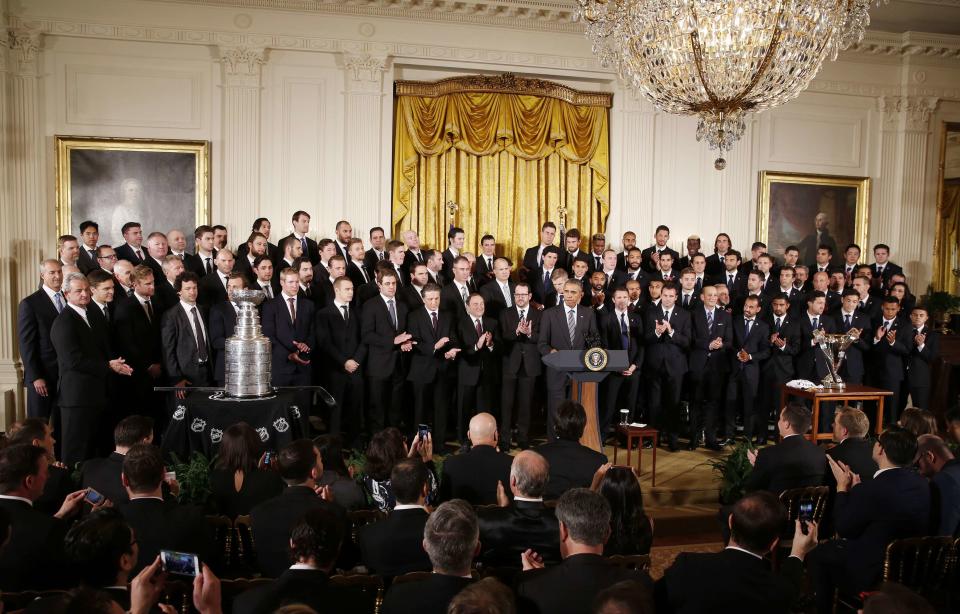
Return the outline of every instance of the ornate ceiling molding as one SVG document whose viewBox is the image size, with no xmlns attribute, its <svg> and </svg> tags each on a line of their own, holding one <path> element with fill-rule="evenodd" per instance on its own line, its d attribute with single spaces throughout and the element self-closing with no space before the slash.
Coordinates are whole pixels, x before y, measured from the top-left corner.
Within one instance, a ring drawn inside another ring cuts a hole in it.
<svg viewBox="0 0 960 614">
<path fill-rule="evenodd" d="M 881 32 L 868 32 L 862 41 L 850 49 L 849 53 L 859 53 L 871 55 L 906 57 L 910 56 L 947 59 L 960 59 L 960 37 L 956 36 L 909 32 L 901 34 Z"/>
<path fill-rule="evenodd" d="M 510 73 L 505 74 L 491 76 L 479 75 L 448 78 L 433 82 L 415 81 L 396 81 L 394 87 L 396 95 L 426 96 L 433 97 L 462 92 L 484 92 L 518 94 L 528 94 L 559 99 L 575 105 L 612 107 L 612 93 L 580 91 L 558 83 L 544 80 L 527 78 Z"/>
</svg>

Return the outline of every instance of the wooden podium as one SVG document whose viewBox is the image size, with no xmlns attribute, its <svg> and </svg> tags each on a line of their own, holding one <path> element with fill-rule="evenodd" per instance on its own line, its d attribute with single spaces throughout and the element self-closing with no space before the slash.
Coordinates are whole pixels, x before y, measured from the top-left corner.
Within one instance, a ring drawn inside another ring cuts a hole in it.
<svg viewBox="0 0 960 614">
<path fill-rule="evenodd" d="M 564 372 L 571 378 L 571 390 L 570 399 L 578 402 L 584 407 L 586 414 L 586 425 L 579 443 L 602 453 L 602 442 L 600 438 L 598 411 L 598 384 L 606 377 L 608 372 L 621 372 L 628 368 L 628 356 L 626 350 L 605 350 L 608 357 L 607 363 L 602 369 L 594 371 L 587 368 L 584 359 L 587 350 L 563 350 L 542 356 L 545 365 L 557 371 Z"/>
</svg>

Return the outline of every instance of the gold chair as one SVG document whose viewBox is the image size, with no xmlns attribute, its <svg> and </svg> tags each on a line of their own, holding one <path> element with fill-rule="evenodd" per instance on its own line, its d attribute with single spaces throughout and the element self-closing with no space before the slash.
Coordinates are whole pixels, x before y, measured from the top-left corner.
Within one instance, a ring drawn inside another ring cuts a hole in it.
<svg viewBox="0 0 960 614">
<path fill-rule="evenodd" d="M 357 510 L 347 512 L 347 516 L 350 523 L 350 530 L 351 538 L 354 543 L 358 543 L 358 533 L 360 528 L 366 525 L 381 521 L 387 517 L 386 513 L 379 510 Z"/>
<path fill-rule="evenodd" d="M 786 508 L 791 525 L 789 530 L 791 537 L 793 533 L 793 523 L 799 516 L 799 505 L 801 501 L 809 500 L 813 502 L 813 520 L 819 524 L 823 517 L 829 494 L 829 486 L 816 486 L 814 487 L 809 487 L 790 489 L 782 492 L 779 497 L 781 504 Z"/>
<path fill-rule="evenodd" d="M 252 529 L 252 521 L 251 516 L 247 515 L 236 516 L 233 522 L 234 532 L 234 540 L 236 556 L 234 560 L 235 566 L 244 566 L 251 569 L 257 569 L 255 544 Z"/>
<path fill-rule="evenodd" d="M 928 598 L 934 597 L 952 587 L 952 570 L 956 560 L 956 550 L 952 536 L 937 536 L 900 539 L 892 542 L 886 548 L 883 570 L 883 581 L 888 582 L 895 582 L 903 585 Z"/>
<path fill-rule="evenodd" d="M 359 592 L 370 599 L 370 608 L 368 611 L 374 614 L 379 614 L 383 602 L 384 586 L 382 578 L 375 576 L 364 574 L 339 574 L 330 577 L 329 581 L 330 585 L 344 588 L 348 590 Z"/>
<path fill-rule="evenodd" d="M 207 515 L 205 518 L 206 524 L 214 536 L 215 542 L 217 545 L 217 555 L 220 559 L 220 568 L 225 569 L 230 569 L 233 563 L 232 553 L 234 538 L 234 527 L 233 522 L 228 516 L 222 515 Z"/>
<path fill-rule="evenodd" d="M 417 571 L 415 572 L 410 572 L 396 576 L 392 579 L 392 584 L 400 584 L 423 581 L 428 579 L 432 576 L 432 572 L 424 571 Z"/>
</svg>

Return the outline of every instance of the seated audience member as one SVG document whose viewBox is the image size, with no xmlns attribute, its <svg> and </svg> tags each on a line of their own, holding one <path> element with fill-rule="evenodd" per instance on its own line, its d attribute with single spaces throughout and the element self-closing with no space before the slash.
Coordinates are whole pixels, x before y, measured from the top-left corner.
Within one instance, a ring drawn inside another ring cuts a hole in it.
<svg viewBox="0 0 960 614">
<path fill-rule="evenodd" d="M 349 511 L 366 508 L 367 500 L 362 488 L 353 478 L 348 469 L 344 460 L 341 437 L 337 435 L 324 435 L 314 439 L 323 461 L 324 470 L 319 482 L 319 486 L 329 486 L 334 500 L 342 507 Z"/>
<path fill-rule="evenodd" d="M 78 580 L 80 586 L 103 591 L 126 611 L 131 611 L 131 597 L 128 586 L 139 555 L 138 542 L 131 528 L 116 509 L 106 508 L 94 512 L 69 530 L 64 541 L 64 552 L 73 577 Z"/>
<path fill-rule="evenodd" d="M 864 614 L 935 614 L 935 610 L 926 599 L 901 584 L 888 582 L 881 585 L 877 590 L 870 593 L 864 600 L 864 606 L 860 611 Z"/>
<path fill-rule="evenodd" d="M 803 558 L 816 545 L 817 527 L 812 523 L 807 524 L 807 534 L 803 533 L 800 521 L 796 521 L 790 556 L 781 562 L 779 572 L 774 572 L 765 556 L 776 548 L 788 517 L 776 494 L 762 491 L 745 496 L 734 505 L 727 521 L 730 532 L 730 543 L 720 553 L 680 553 L 655 586 L 657 612 L 695 613 L 702 612 L 788 612 L 801 591 L 803 576 Z"/>
<path fill-rule="evenodd" d="M 868 438 L 869 426 L 869 421 L 865 413 L 857 408 L 846 406 L 837 409 L 834 417 L 833 432 L 833 439 L 837 444 L 825 452 L 833 460 L 846 464 L 855 473 L 861 476 L 862 481 L 870 480 L 878 468 L 872 454 L 873 442 Z M 825 483 L 835 488 L 832 471 L 826 466 Z"/>
<path fill-rule="evenodd" d="M 621 581 L 599 592 L 593 601 L 591 613 L 596 614 L 655 614 L 655 609 L 650 590 L 644 585 L 635 581 Z"/>
<path fill-rule="evenodd" d="M 172 550 L 197 554 L 202 561 L 207 561 L 214 550 L 212 536 L 207 529 L 202 510 L 192 505 L 182 505 L 171 499 L 164 500 L 162 493 L 165 469 L 160 449 L 150 444 L 134 444 L 126 454 L 122 468 L 122 480 L 129 498 L 128 502 L 117 507 L 135 534 L 139 548 L 139 557 L 133 571 L 137 573 L 156 559 L 161 550 Z"/>
<path fill-rule="evenodd" d="M 318 612 L 360 612 L 364 610 L 363 598 L 361 594 L 330 585 L 328 581 L 338 556 L 344 534 L 342 524 L 334 514 L 324 509 L 310 509 L 294 525 L 290 534 L 289 547 L 293 564 L 271 583 L 242 593 L 235 598 L 232 611 L 236 614 L 257 614 L 275 611 L 288 604 L 299 604 L 309 607 Z"/>
<path fill-rule="evenodd" d="M 419 455 L 428 468 L 430 479 L 430 491 L 427 500 L 430 504 L 437 500 L 438 484 L 432 458 L 432 440 L 429 436 L 425 442 L 420 442 L 419 432 L 408 449 L 404 438 L 398 429 L 390 427 L 373 435 L 366 451 L 366 461 L 363 472 L 363 485 L 372 499 L 376 508 L 386 513 L 394 507 L 395 501 L 389 479 L 393 466 L 402 459 Z"/>
<path fill-rule="evenodd" d="M 746 491 L 766 490 L 778 495 L 784 490 L 801 487 L 821 485 L 825 470 L 825 455 L 823 449 L 808 440 L 803 436 L 811 426 L 811 411 L 799 403 L 790 403 L 781 410 L 777 424 L 781 439 L 779 443 L 756 451 L 752 450 L 748 452 L 748 457 L 754 468 L 746 483 Z"/>
<path fill-rule="evenodd" d="M 333 513 L 341 524 L 341 531 L 346 527 L 346 510 L 331 500 L 329 487 L 320 487 L 316 484 L 323 472 L 322 457 L 312 440 L 302 439 L 288 444 L 276 455 L 280 475 L 287 486 L 281 494 L 256 506 L 251 510 L 252 532 L 256 547 L 257 560 L 262 573 L 269 577 L 278 577 L 290 566 L 289 545 L 291 532 L 296 522 L 308 511 L 315 509 L 323 509 Z"/>
<path fill-rule="evenodd" d="M 443 473 L 439 492 L 440 500 L 463 499 L 475 506 L 497 503 L 497 482 L 509 483 L 510 468 L 514 457 L 498 450 L 499 436 L 496 421 L 492 415 L 486 412 L 477 414 L 470 419 L 467 436 L 472 445 L 467 453 L 448 457 L 443 466 Z"/>
<path fill-rule="evenodd" d="M 929 410 L 916 407 L 907 407 L 903 411 L 898 422 L 898 425 L 912 434 L 916 437 L 926 434 L 931 434 L 936 435 L 938 431 L 936 419 L 935 415 Z"/>
<path fill-rule="evenodd" d="M 128 502 L 128 496 L 121 479 L 123 461 L 130 448 L 137 443 L 148 444 L 153 443 L 153 419 L 144 416 L 132 415 L 121 420 L 114 429 L 114 450 L 108 457 L 86 460 L 81 467 L 81 483 L 84 488 L 91 488 L 102 494 L 116 505 Z"/>
<path fill-rule="evenodd" d="M 473 581 L 471 577 L 471 565 L 480 548 L 477 516 L 470 504 L 462 500 L 453 500 L 441 504 L 429 517 L 425 525 L 422 544 L 431 561 L 433 573 L 427 580 L 392 585 L 386 594 L 382 609 L 382 614 L 446 614 L 450 603 L 461 590 Z"/>
<path fill-rule="evenodd" d="M 56 462 L 54 448 L 56 441 L 53 436 L 53 430 L 46 420 L 38 418 L 28 418 L 11 426 L 8 434 L 8 445 L 27 444 L 42 448 L 47 453 L 48 467 L 48 476 L 44 491 L 40 498 L 33 502 L 33 508 L 45 513 L 52 514 L 58 510 L 68 494 L 76 490 L 76 486 L 68 469 L 60 463 Z"/>
<path fill-rule="evenodd" d="M 549 474 L 549 466 L 546 460 L 536 452 L 528 450 L 516 454 L 511 467 L 509 487 L 513 495 L 513 502 L 507 502 L 505 493 L 499 493 L 498 498 L 502 507 L 481 510 L 479 516 L 482 550 L 480 559 L 484 564 L 492 566 L 520 567 L 520 554 L 528 549 L 534 549 L 547 562 L 559 562 L 558 524 L 554 511 L 544 505 L 543 498 Z"/>
<path fill-rule="evenodd" d="M 604 546 L 610 535 L 611 510 L 605 498 L 586 488 L 574 488 L 564 493 L 557 502 L 556 515 L 559 521 L 559 539 L 562 563 L 546 567 L 536 551 L 527 551 L 522 554 L 524 572 L 519 577 L 517 591 L 522 610 L 547 614 L 571 614 L 589 611 L 591 602 L 599 592 L 620 581 L 636 581 L 650 586 L 650 579 L 646 572 L 617 567 L 602 556 Z"/>
<path fill-rule="evenodd" d="M 389 577 L 415 571 L 429 571 L 431 567 L 430 560 L 422 546 L 425 525 L 428 518 L 428 510 L 424 507 L 429 486 L 429 471 L 419 458 L 408 458 L 400 461 L 392 468 L 390 481 L 397 504 L 386 519 L 364 526 L 359 530 L 358 539 L 363 563 L 372 574 Z"/>
<path fill-rule="evenodd" d="M 48 463 L 45 451 L 40 447 L 21 444 L 4 447 L 0 452 L 0 509 L 8 514 L 10 526 L 10 539 L 0 553 L 0 590 L 7 591 L 61 587 L 67 585 L 63 569 L 63 539 L 68 527 L 63 519 L 70 517 L 80 509 L 85 491 L 78 491 L 67 496 L 61 508 L 52 516 L 33 508 L 33 502 L 42 495 L 47 477 Z"/>
<path fill-rule="evenodd" d="M 960 463 L 943 440 L 935 435 L 921 435 L 918 439 L 918 465 L 920 474 L 931 480 L 935 522 L 932 527 L 936 534 L 960 537 Z"/>
<path fill-rule="evenodd" d="M 494 577 L 487 577 L 477 582 L 469 584 L 455 596 L 448 607 L 447 614 L 515 614 L 516 606 L 513 591 Z"/>
<path fill-rule="evenodd" d="M 830 459 L 830 465 L 837 483 L 837 491 L 833 519 L 838 539 L 822 543 L 810 553 L 810 565 L 819 613 L 831 613 L 835 587 L 845 595 L 854 595 L 871 588 L 880 579 L 886 545 L 897 539 L 925 535 L 929 528 L 931 499 L 930 489 L 925 479 L 912 470 L 912 466 L 917 453 L 917 442 L 912 434 L 899 427 L 892 427 L 883 432 L 874 445 L 873 455 L 879 467 L 872 481 L 862 482 L 848 467 Z"/>
<path fill-rule="evenodd" d="M 611 510 L 611 535 L 604 548 L 604 556 L 619 555 L 649 554 L 653 540 L 653 528 L 652 521 L 644 512 L 642 493 L 639 479 L 632 468 L 606 464 L 597 471 L 591 489 L 597 492 L 607 500 Z"/>
<path fill-rule="evenodd" d="M 225 430 L 209 480 L 212 499 L 218 512 L 233 518 L 239 515 L 247 515 L 256 505 L 281 494 L 284 489 L 284 483 L 278 472 L 272 470 L 268 467 L 261 468 L 260 464 L 265 458 L 262 443 L 259 436 L 253 428 L 242 422 L 230 426 Z"/>
<path fill-rule="evenodd" d="M 574 401 L 564 401 L 557 407 L 555 421 L 556 440 L 549 442 L 538 447 L 536 451 L 548 461 L 550 473 L 545 497 L 550 500 L 556 499 L 568 489 L 578 487 L 589 487 L 593 477 L 598 468 L 608 461 L 605 455 L 579 443 L 586 424 L 586 414 L 582 405 Z"/>
</svg>

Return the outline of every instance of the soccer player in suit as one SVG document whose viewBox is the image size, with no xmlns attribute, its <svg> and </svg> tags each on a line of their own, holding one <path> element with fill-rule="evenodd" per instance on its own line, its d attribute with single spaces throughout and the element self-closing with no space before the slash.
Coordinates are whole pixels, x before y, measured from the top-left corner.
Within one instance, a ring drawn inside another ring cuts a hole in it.
<svg viewBox="0 0 960 614">
<path fill-rule="evenodd" d="M 857 311 L 859 296 L 855 290 L 848 289 L 843 292 L 843 301 L 841 309 L 834 317 L 839 333 L 847 333 L 856 337 L 856 341 L 849 345 L 845 353 L 846 359 L 841 368 L 841 376 L 845 383 L 862 384 L 864 380 L 865 370 L 865 361 L 864 353 L 869 351 L 871 347 L 869 340 L 871 329 L 871 319 L 861 312 Z"/>
<path fill-rule="evenodd" d="M 294 213 L 291 218 L 293 231 L 288 237 L 292 236 L 300 243 L 302 251 L 302 255 L 308 257 L 312 264 L 316 264 L 320 261 L 319 254 L 319 249 L 316 241 L 308 237 L 311 217 L 307 212 L 300 210 Z"/>
<path fill-rule="evenodd" d="M 127 222 L 122 225 L 121 232 L 125 243 L 115 249 L 118 259 L 130 261 L 134 266 L 142 263 L 145 255 L 145 251 L 142 246 L 143 234 L 140 223 L 136 222 Z"/>
<path fill-rule="evenodd" d="M 553 222 L 547 221 L 542 225 L 540 233 L 540 244 L 526 249 L 522 261 L 521 272 L 521 279 L 526 279 L 527 274 L 543 266 L 543 253 L 548 247 L 552 247 L 556 237 L 557 227 Z M 577 238 L 579 242 L 579 233 L 577 233 Z M 570 232 L 566 236 L 570 238 Z"/>
<path fill-rule="evenodd" d="M 400 294 L 400 299 L 405 302 L 409 310 L 412 311 L 424 305 L 422 294 L 423 288 L 429 283 L 431 283 L 427 269 L 426 264 L 418 262 L 410 266 L 410 283 L 404 286 Z"/>
<path fill-rule="evenodd" d="M 63 276 L 60 262 L 53 259 L 43 260 L 40 266 L 41 288 L 21 301 L 18 307 L 17 329 L 19 346 L 24 370 L 24 384 L 27 388 L 27 417 L 50 418 L 57 404 L 58 378 L 57 355 L 51 340 L 51 331 L 54 321 L 67 305 L 61 290 Z"/>
<path fill-rule="evenodd" d="M 568 272 L 568 274 L 573 275 L 573 267 L 575 262 L 583 262 L 586 266 L 587 272 L 590 267 L 590 257 L 584 252 L 580 248 L 581 235 L 578 229 L 572 228 L 567 231 L 564 238 L 564 245 L 558 258 L 557 265 Z"/>
<path fill-rule="evenodd" d="M 467 444 L 466 427 L 469 419 L 478 413 L 492 411 L 498 399 L 496 392 L 499 381 L 501 347 L 497 320 L 485 314 L 485 306 L 482 295 L 474 293 L 469 296 L 467 306 L 467 316 L 460 319 L 457 325 L 457 333 L 462 351 L 459 357 L 458 370 L 458 409 L 457 432 L 458 441 L 463 445 Z"/>
<path fill-rule="evenodd" d="M 700 292 L 696 287 L 697 279 L 696 272 L 690 267 L 685 267 L 681 272 L 679 277 L 680 293 L 677 301 L 680 306 L 688 311 L 692 311 L 700 307 Z"/>
<path fill-rule="evenodd" d="M 441 253 L 443 265 L 442 270 L 448 279 L 452 279 L 453 275 L 453 268 L 455 260 L 461 256 L 465 241 L 465 233 L 463 229 L 458 227 L 451 227 L 447 235 L 448 243 L 448 247 Z"/>
<path fill-rule="evenodd" d="M 701 247 L 701 238 L 697 235 L 689 235 L 686 241 L 686 254 L 678 259 L 676 262 L 677 267 L 681 270 L 692 266 L 693 260 L 696 256 L 702 256 Z M 699 295 L 699 287 L 697 291 Z"/>
<path fill-rule="evenodd" d="M 549 246 L 543 250 L 542 259 L 542 266 L 528 271 L 527 280 L 530 284 L 534 303 L 543 306 L 544 308 L 556 305 L 558 296 L 553 286 L 552 279 L 552 274 L 556 270 L 559 251 L 555 246 Z M 581 296 L 584 290 L 581 285 Z"/>
<path fill-rule="evenodd" d="M 522 449 L 529 448 L 529 436 L 530 416 L 536 379 L 543 372 L 538 346 L 541 312 L 530 305 L 532 296 L 528 282 L 520 282 L 514 286 L 514 305 L 501 311 L 499 316 L 500 334 L 503 346 L 501 393 L 500 437 L 501 446 L 506 450 L 511 449 L 513 416 L 516 411 L 517 444 Z"/>
<path fill-rule="evenodd" d="M 510 278 L 512 265 L 509 259 L 503 257 L 493 258 L 492 278 L 480 288 L 479 292 L 484 299 L 487 315 L 499 320 L 500 313 L 505 309 L 513 306 L 513 296 L 516 284 Z"/>
<path fill-rule="evenodd" d="M 629 311 L 629 294 L 625 287 L 621 286 L 611 291 L 611 307 L 597 312 L 597 323 L 605 348 L 613 350 L 623 350 L 627 351 L 628 367 L 620 372 L 611 372 L 601 385 L 600 406 L 602 411 L 599 421 L 601 438 L 607 432 L 613 430 L 617 408 L 632 408 L 636 406 L 640 380 L 639 369 L 643 362 L 643 317 L 638 313 Z M 617 402 L 623 397 L 623 403 Z"/>
<path fill-rule="evenodd" d="M 417 232 L 412 230 L 407 230 L 400 234 L 405 245 L 404 266 L 409 272 L 414 264 L 426 264 L 425 251 L 421 247 L 419 237 Z"/>
<path fill-rule="evenodd" d="M 377 226 L 370 229 L 369 234 L 369 239 L 371 246 L 365 253 L 363 261 L 369 271 L 373 271 L 379 262 L 387 258 L 386 241 L 385 233 L 382 227 Z"/>
<path fill-rule="evenodd" d="M 744 436 L 749 440 L 756 434 L 758 446 L 765 444 L 767 429 L 766 412 L 757 410 L 757 400 L 760 378 L 760 365 L 769 355 L 769 327 L 757 316 L 760 312 L 760 302 L 756 296 L 747 296 L 743 306 L 743 317 L 737 317 L 732 320 L 734 354 L 731 360 L 731 373 L 727 399 L 728 403 L 739 400 L 743 410 Z"/>
<path fill-rule="evenodd" d="M 933 362 L 939 354 L 939 334 L 927 325 L 929 315 L 925 306 L 916 305 L 910 313 L 910 327 L 904 327 L 898 335 L 898 339 L 907 350 L 905 358 L 907 391 L 910 396 L 912 405 L 924 409 L 930 409 L 931 374 Z"/>
<path fill-rule="evenodd" d="M 125 405 L 151 417 L 160 422 L 162 403 L 162 397 L 153 392 L 153 387 L 159 384 L 163 371 L 162 364 L 163 360 L 160 340 L 161 320 L 162 315 L 153 300 L 155 290 L 154 273 L 147 265 L 139 265 L 133 270 L 134 296 L 123 299 L 118 303 L 112 324 L 113 348 L 124 357 L 134 372 L 126 383 Z M 126 416 L 126 412 L 122 412 L 113 418 Z"/>
<path fill-rule="evenodd" d="M 235 260 L 231 250 L 223 249 L 218 252 L 214 261 L 216 268 L 212 273 L 203 277 L 200 282 L 198 303 L 208 308 L 227 299 L 227 280 L 233 269 Z"/>
<path fill-rule="evenodd" d="M 726 285 L 730 294 L 731 301 L 735 303 L 738 298 L 746 293 L 746 284 L 747 278 L 746 274 L 740 271 L 741 261 L 741 255 L 738 251 L 731 249 L 724 255 L 723 262 L 724 269 L 711 280 L 713 284 L 722 283 Z"/>
<path fill-rule="evenodd" d="M 885 402 L 884 425 L 897 424 L 901 407 L 901 390 L 906 371 L 904 361 L 908 349 L 899 333 L 902 328 L 911 327 L 911 323 L 901 315 L 899 301 L 894 297 L 886 297 L 881 304 L 881 315 L 874 323 L 872 328 L 873 332 L 870 342 L 872 346 L 870 354 L 871 364 L 868 380 L 870 385 L 889 390 L 893 393 L 889 402 Z"/>
<path fill-rule="evenodd" d="M 724 274 L 726 254 L 732 249 L 732 241 L 727 233 L 721 232 L 716 235 L 713 253 L 706 257 L 706 265 L 705 272 L 709 279 L 715 278 Z"/>
<path fill-rule="evenodd" d="M 407 380 L 412 383 L 414 398 L 414 424 L 424 423 L 425 416 L 432 425 L 432 435 L 438 451 L 444 449 L 447 433 L 447 418 L 450 393 L 452 389 L 454 364 L 460 349 L 456 332 L 456 316 L 440 309 L 441 288 L 435 284 L 428 282 L 422 290 L 423 306 L 410 309 L 407 319 L 407 329 L 414 343 Z"/>
<path fill-rule="evenodd" d="M 184 262 L 185 269 L 193 272 L 198 275 L 201 279 L 206 275 L 215 271 L 216 265 L 214 261 L 217 251 L 214 247 L 214 233 L 212 227 L 208 225 L 201 225 L 196 228 L 194 233 L 195 241 L 195 253 L 185 255 Z"/>
<path fill-rule="evenodd" d="M 802 313 L 803 308 L 802 301 L 802 292 L 798 289 L 794 287 L 795 271 L 793 268 L 784 266 L 780 268 L 778 274 L 779 284 L 768 284 L 766 292 L 768 299 L 782 294 L 787 297 L 788 303 L 789 315 L 796 317 Z M 769 316 L 769 312 L 765 315 Z"/>
<path fill-rule="evenodd" d="M 590 308 L 580 305 L 583 292 L 580 282 L 568 279 L 563 286 L 563 304 L 544 309 L 541 319 L 538 341 L 539 351 L 542 356 L 558 351 L 586 349 L 587 338 L 594 339 L 599 335 L 594 313 Z M 548 402 L 547 435 L 548 442 L 555 438 L 554 424 L 557 406 L 567 397 L 566 390 L 569 378 L 566 373 L 547 366 L 546 373 L 546 381 Z"/>
<path fill-rule="evenodd" d="M 826 272 L 828 275 L 838 270 L 832 263 L 834 257 L 835 249 L 829 245 L 821 244 L 815 251 L 815 258 L 811 261 L 806 261 L 810 267 L 811 272 Z M 800 249 L 803 249 L 802 244 Z"/>
<path fill-rule="evenodd" d="M 665 250 L 661 252 L 653 252 L 658 255 L 651 254 L 651 257 L 657 260 L 652 276 L 665 281 L 672 281 L 679 282 L 679 270 L 675 269 L 673 265 L 676 261 L 675 256 L 670 252 Z"/>
<path fill-rule="evenodd" d="M 321 364 L 320 375 L 337 403 L 331 411 L 330 432 L 336 434 L 340 432 L 345 411 L 347 442 L 355 440 L 360 431 L 364 397 L 363 365 L 367 355 L 367 346 L 362 343 L 360 332 L 361 320 L 359 310 L 352 308 L 354 290 L 352 280 L 342 275 L 333 282 L 334 298 L 330 304 L 317 310 L 315 325 Z"/>
<path fill-rule="evenodd" d="M 102 320 L 89 318 L 86 310 L 90 302 L 89 283 L 81 273 L 67 275 L 63 288 L 68 305 L 55 320 L 51 332 L 51 341 L 57 356 L 59 375 L 59 402 L 61 413 L 62 452 L 61 456 L 64 463 L 71 466 L 94 455 L 94 437 L 100 427 L 100 421 L 107 408 L 107 382 L 110 371 L 129 377 L 133 371 L 123 358 L 115 358 L 110 346 L 110 335 Z"/>
<path fill-rule="evenodd" d="M 800 334 L 798 322 L 799 317 L 790 313 L 790 304 L 784 293 L 771 297 L 771 313 L 766 322 L 769 328 L 769 346 L 770 358 L 762 365 L 759 401 L 761 420 L 767 420 L 778 415 L 781 408 L 781 386 L 795 378 L 794 358 L 798 352 L 800 343 Z"/>
<path fill-rule="evenodd" d="M 227 287 L 229 298 L 215 304 L 209 309 L 209 320 L 210 342 L 214 357 L 214 368 L 213 377 L 218 386 L 224 385 L 225 371 L 225 340 L 234 335 L 238 311 L 238 307 L 232 300 L 233 293 L 237 290 L 241 290 L 247 287 L 246 277 L 242 273 L 234 272 L 229 275 Z"/>
<path fill-rule="evenodd" d="M 890 252 L 890 248 L 885 244 L 880 243 L 875 245 L 873 249 L 874 257 L 874 263 L 870 265 L 872 275 L 874 279 L 881 279 L 883 285 L 886 286 L 893 275 L 903 275 L 903 268 L 889 260 Z"/>
<path fill-rule="evenodd" d="M 717 420 L 719 409 L 717 401 L 721 399 L 729 368 L 729 353 L 733 344 L 733 334 L 730 315 L 717 307 L 718 293 L 716 287 L 707 285 L 700 292 L 701 300 L 698 307 L 690 310 L 692 322 L 692 339 L 689 363 L 690 367 L 690 379 L 693 389 L 693 402 L 691 406 L 691 436 L 688 449 L 695 450 L 698 444 L 700 429 L 704 430 L 706 448 L 716 451 L 722 449 L 717 439 Z"/>
<path fill-rule="evenodd" d="M 863 276 L 856 276 L 852 282 L 852 288 L 857 291 L 859 303 L 857 311 L 866 315 L 868 321 L 872 321 L 879 313 L 880 299 L 875 297 L 870 294 L 871 289 L 870 280 Z"/>
<path fill-rule="evenodd" d="M 622 234 L 621 248 L 621 252 L 617 254 L 617 269 L 621 271 L 627 271 L 628 267 L 627 261 L 629 253 L 632 249 L 637 249 L 642 252 L 643 251 L 636 247 L 636 242 L 637 238 L 636 233 L 628 230 Z"/>
<path fill-rule="evenodd" d="M 335 246 L 337 254 L 341 256 L 347 261 L 349 260 L 348 245 L 353 236 L 352 227 L 348 221 L 344 220 L 339 220 L 335 226 Z"/>
<path fill-rule="evenodd" d="M 644 267 L 647 272 L 652 274 L 656 272 L 657 262 L 652 255 L 656 252 L 658 256 L 667 253 L 671 255 L 672 259 L 671 263 L 676 263 L 679 259 L 679 254 L 674 250 L 667 246 L 670 234 L 670 228 L 664 225 L 660 225 L 656 228 L 654 237 L 655 243 L 642 251 L 642 260 L 645 265 Z"/>
<path fill-rule="evenodd" d="M 202 387 L 212 385 L 212 368 L 210 338 L 204 315 L 196 304 L 199 279 L 193 272 L 185 272 L 178 277 L 176 283 L 180 300 L 177 305 L 165 312 L 161 320 L 161 342 L 164 370 L 171 385 L 179 387 L 190 386 Z M 185 395 L 181 391 L 177 397 L 182 399 Z"/>
<path fill-rule="evenodd" d="M 642 267 L 642 252 L 639 248 L 631 247 L 627 252 L 625 262 L 625 266 L 621 271 L 621 282 L 625 285 L 630 281 L 637 281 L 640 285 L 641 291 L 645 293 L 650 280 L 649 274 L 644 271 Z"/>
<path fill-rule="evenodd" d="M 89 220 L 80 223 L 79 228 L 81 232 L 78 257 L 76 263 L 82 273 L 88 274 L 92 271 L 100 268 L 96 253 L 97 249 L 97 243 L 99 239 L 99 229 L 98 224 Z"/>
<path fill-rule="evenodd" d="M 478 287 L 482 287 L 495 278 L 494 268 L 497 257 L 496 253 L 496 240 L 493 235 L 487 234 L 480 239 L 481 251 L 478 255 L 475 265 L 475 277 L 477 281 Z"/>
<path fill-rule="evenodd" d="M 413 336 L 406 330 L 408 312 L 407 307 L 396 296 L 397 281 L 395 272 L 387 270 L 379 273 L 378 284 L 380 292 L 364 305 L 361 316 L 361 339 L 368 349 L 366 369 L 369 410 L 368 423 L 370 432 L 374 433 L 383 429 L 388 419 L 390 425 L 399 425 L 403 398 L 403 384 L 405 377 L 401 367 L 401 352 L 410 352 L 413 348 Z"/>
<path fill-rule="evenodd" d="M 825 295 L 821 292 L 815 290 L 807 294 L 806 299 L 807 308 L 802 316 L 798 320 L 800 337 L 798 350 L 795 361 L 797 377 L 811 381 L 818 385 L 829 372 L 829 368 L 825 357 L 815 344 L 814 331 L 820 329 L 827 333 L 835 333 L 837 329 L 834 320 L 830 317 L 824 314 L 826 303 Z"/>
<path fill-rule="evenodd" d="M 648 372 L 649 410 L 648 421 L 664 432 L 670 451 L 678 450 L 679 404 L 683 380 L 688 368 L 687 354 L 691 339 L 691 326 L 689 313 L 676 304 L 678 291 L 674 283 L 665 283 L 661 292 L 659 305 L 650 309 L 646 316 L 644 329 L 646 345 L 644 369 Z"/>
</svg>

